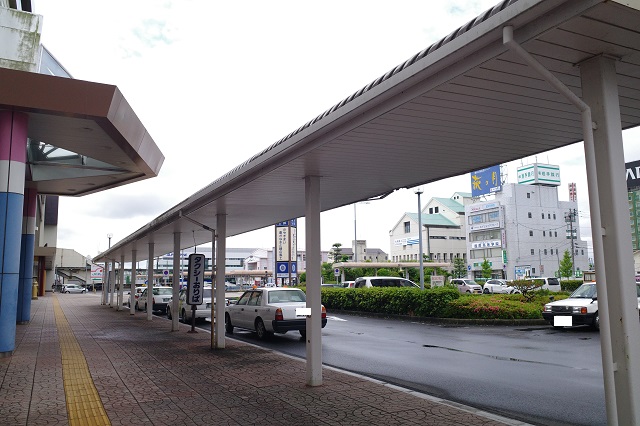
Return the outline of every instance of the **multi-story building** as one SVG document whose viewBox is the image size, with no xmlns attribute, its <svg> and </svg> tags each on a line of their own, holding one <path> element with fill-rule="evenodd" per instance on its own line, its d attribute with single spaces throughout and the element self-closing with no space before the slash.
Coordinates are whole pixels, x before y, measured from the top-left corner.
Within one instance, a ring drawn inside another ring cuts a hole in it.
<svg viewBox="0 0 640 426">
<path fill-rule="evenodd" d="M 494 200 L 474 203 L 466 206 L 467 226 L 468 267 L 470 276 L 478 278 L 482 276 L 482 264 L 485 259 L 491 263 L 493 276 L 511 280 L 531 276 L 554 276 L 557 272 L 565 251 L 573 252 L 572 257 L 576 271 L 588 269 L 588 244 L 580 238 L 579 216 L 576 201 L 558 201 L 557 186 L 510 184 L 504 184 L 501 192 L 496 192 Z"/>
<path fill-rule="evenodd" d="M 630 224 L 633 250 L 640 250 L 640 188 L 636 188 L 628 191 L 628 195 L 630 218 Z"/>
<path fill-rule="evenodd" d="M 429 200 L 421 213 L 422 231 L 419 230 L 418 214 L 408 212 L 399 220 L 389 232 L 390 240 L 390 261 L 397 262 L 419 260 L 419 232 L 422 232 L 423 246 L 423 252 L 429 259 L 440 262 L 452 262 L 455 257 L 467 258 L 466 238 L 465 204 L 471 203 L 471 194 L 462 192 L 456 192 L 449 198 L 434 197 Z"/>
</svg>

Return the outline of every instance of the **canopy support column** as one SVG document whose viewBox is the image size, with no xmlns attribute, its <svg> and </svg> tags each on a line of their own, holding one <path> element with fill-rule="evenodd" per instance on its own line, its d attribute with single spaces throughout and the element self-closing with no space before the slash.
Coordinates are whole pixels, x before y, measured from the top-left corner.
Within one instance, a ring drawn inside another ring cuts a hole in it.
<svg viewBox="0 0 640 426">
<path fill-rule="evenodd" d="M 320 213 L 321 209 L 320 202 L 320 176 L 305 176 L 305 237 L 307 254 L 306 273 L 306 293 L 307 297 L 306 306 L 311 309 L 311 315 L 306 320 L 306 352 L 307 368 L 306 372 L 307 386 L 322 386 L 322 360 L 321 321 L 321 250 Z"/>
<path fill-rule="evenodd" d="M 212 318 L 212 325 L 214 340 L 214 349 L 225 349 L 225 332 L 224 328 L 225 316 L 225 270 L 226 248 L 226 214 L 216 214 L 217 223 L 216 230 L 214 233 L 212 242 L 215 246 L 215 295 L 214 318 Z"/>
<path fill-rule="evenodd" d="M 154 243 L 150 242 L 148 245 L 148 257 L 147 280 L 147 300 L 146 302 L 148 306 L 146 314 L 147 320 L 152 321 L 152 302 L 154 279 Z M 140 307 L 143 308 L 143 306 Z"/>
<path fill-rule="evenodd" d="M 137 250 L 133 249 L 132 252 L 132 265 L 131 272 L 132 278 L 131 289 L 129 297 L 129 301 L 130 315 L 135 315 L 135 288 L 137 285 L 136 281 L 137 273 L 137 269 L 136 265 L 137 259 Z"/>
<path fill-rule="evenodd" d="M 119 283 L 117 299 L 117 311 L 121 311 L 123 304 L 124 287 L 125 277 L 124 273 L 125 265 L 124 267 L 125 261 L 125 257 L 123 253 L 120 260 L 119 279 Z"/>
<path fill-rule="evenodd" d="M 622 419 L 629 424 L 640 424 L 640 327 L 638 321 L 637 298 L 632 257 L 632 244 L 629 229 L 628 198 L 626 188 L 621 120 L 615 60 L 601 55 L 580 64 L 583 95 L 586 102 L 591 106 L 593 117 L 598 126 L 594 129 L 595 152 L 595 166 L 600 204 L 600 212 L 602 224 L 601 232 L 606 276 L 613 368 L 618 419 Z M 597 280 L 601 279 L 596 268 Z M 600 287 L 597 294 L 600 300 Z"/>
<path fill-rule="evenodd" d="M 180 232 L 174 232 L 173 262 L 172 295 L 172 300 L 170 310 L 172 315 L 171 322 L 171 331 L 179 331 L 179 321 L 178 300 L 179 296 L 181 272 L 180 268 L 181 254 L 180 248 L 181 242 L 181 236 Z"/>
</svg>

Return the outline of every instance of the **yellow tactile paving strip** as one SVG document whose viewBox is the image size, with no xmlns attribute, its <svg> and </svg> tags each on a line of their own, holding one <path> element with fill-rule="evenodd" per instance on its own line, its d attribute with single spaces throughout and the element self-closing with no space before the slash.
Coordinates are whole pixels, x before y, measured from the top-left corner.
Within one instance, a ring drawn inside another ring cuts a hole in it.
<svg viewBox="0 0 640 426">
<path fill-rule="evenodd" d="M 62 357 L 63 381 L 69 425 L 111 425 L 88 368 L 84 354 L 77 341 L 56 296 L 53 301 L 54 310 Z"/>
</svg>

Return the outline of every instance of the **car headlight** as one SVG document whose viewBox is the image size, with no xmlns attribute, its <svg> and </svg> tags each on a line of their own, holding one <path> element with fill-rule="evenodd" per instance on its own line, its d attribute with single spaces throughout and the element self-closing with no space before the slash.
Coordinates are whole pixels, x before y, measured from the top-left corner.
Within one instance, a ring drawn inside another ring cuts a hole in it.
<svg viewBox="0 0 640 426">
<path fill-rule="evenodd" d="M 549 305 L 545 305 L 544 308 L 544 312 L 551 312 L 552 310 L 551 306 Z"/>
</svg>

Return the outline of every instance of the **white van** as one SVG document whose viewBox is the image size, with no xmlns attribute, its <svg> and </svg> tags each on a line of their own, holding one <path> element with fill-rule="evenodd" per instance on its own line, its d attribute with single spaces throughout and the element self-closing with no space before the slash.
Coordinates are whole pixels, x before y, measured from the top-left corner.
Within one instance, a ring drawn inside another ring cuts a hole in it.
<svg viewBox="0 0 640 426">
<path fill-rule="evenodd" d="M 417 284 L 409 280 L 402 278 L 398 277 L 376 276 L 370 277 L 360 277 L 355 280 L 353 288 L 389 287 L 398 287 L 421 288 Z"/>
<path fill-rule="evenodd" d="M 542 285 L 541 289 L 549 290 L 551 292 L 561 292 L 561 287 L 559 279 L 555 277 L 532 277 L 525 280 L 527 281 L 536 282 L 543 281 L 543 285 Z"/>
</svg>

